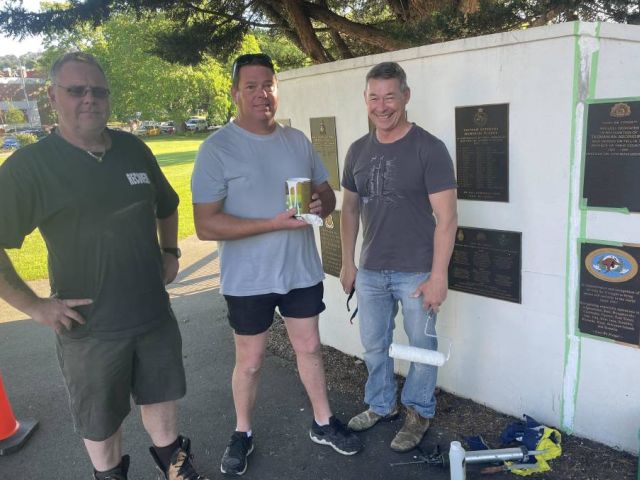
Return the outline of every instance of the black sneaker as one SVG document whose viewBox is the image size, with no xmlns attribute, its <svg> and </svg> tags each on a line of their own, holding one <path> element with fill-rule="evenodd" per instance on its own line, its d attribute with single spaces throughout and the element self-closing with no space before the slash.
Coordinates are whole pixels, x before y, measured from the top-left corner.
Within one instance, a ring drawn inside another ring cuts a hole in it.
<svg viewBox="0 0 640 480">
<path fill-rule="evenodd" d="M 329 419 L 329 425 L 323 426 L 319 426 L 314 420 L 309 433 L 311 440 L 319 444 L 331 446 L 337 452 L 344 455 L 353 455 L 362 450 L 363 446 L 359 438 L 345 427 L 343 423 L 334 416 Z"/>
<path fill-rule="evenodd" d="M 168 480 L 208 480 L 207 478 L 198 474 L 195 469 L 192 463 L 193 456 L 191 453 L 190 439 L 182 436 L 178 436 L 179 447 L 172 454 L 168 467 L 165 469 L 160 459 L 152 446 L 149 450 L 155 462 L 162 477 Z"/>
<path fill-rule="evenodd" d="M 221 470 L 222 474 L 240 476 L 246 472 L 248 465 L 247 457 L 251 454 L 254 448 L 253 443 L 253 437 L 248 437 L 246 432 L 240 432 L 236 431 L 232 435 L 221 461 Z"/>
<path fill-rule="evenodd" d="M 94 468 L 94 480 L 127 480 L 127 475 L 129 467 L 130 461 L 129 455 L 123 456 L 119 465 L 112 469 L 108 471 L 104 472 L 97 472 Z"/>
</svg>

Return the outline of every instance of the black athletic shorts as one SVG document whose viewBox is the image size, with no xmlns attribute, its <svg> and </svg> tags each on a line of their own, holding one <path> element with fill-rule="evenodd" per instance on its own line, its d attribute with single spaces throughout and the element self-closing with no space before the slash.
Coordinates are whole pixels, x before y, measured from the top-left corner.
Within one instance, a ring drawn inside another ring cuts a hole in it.
<svg viewBox="0 0 640 480">
<path fill-rule="evenodd" d="M 310 318 L 318 315 L 326 309 L 323 299 L 324 288 L 322 281 L 314 286 L 292 290 L 285 294 L 272 293 L 252 296 L 224 296 L 228 307 L 228 319 L 230 325 L 238 335 L 256 335 L 267 331 L 273 323 L 276 306 L 281 315 L 288 318 Z"/>
</svg>

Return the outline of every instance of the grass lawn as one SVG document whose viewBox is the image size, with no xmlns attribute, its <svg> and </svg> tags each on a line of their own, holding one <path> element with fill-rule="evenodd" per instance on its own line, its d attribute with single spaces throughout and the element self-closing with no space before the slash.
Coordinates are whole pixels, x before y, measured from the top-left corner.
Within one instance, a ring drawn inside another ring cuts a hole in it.
<svg viewBox="0 0 640 480">
<path fill-rule="evenodd" d="M 180 197 L 179 214 L 179 239 L 186 238 L 194 233 L 193 216 L 190 186 L 190 180 L 196 153 L 199 146 L 206 137 L 205 135 L 196 135 L 192 136 L 162 136 L 144 139 L 155 154 L 162 169 L 169 181 Z M 21 249 L 7 251 L 18 272 L 24 280 L 34 280 L 48 277 L 45 243 L 37 230 L 26 238 Z M 6 152 L 0 152 L 0 165 L 10 155 Z"/>
</svg>

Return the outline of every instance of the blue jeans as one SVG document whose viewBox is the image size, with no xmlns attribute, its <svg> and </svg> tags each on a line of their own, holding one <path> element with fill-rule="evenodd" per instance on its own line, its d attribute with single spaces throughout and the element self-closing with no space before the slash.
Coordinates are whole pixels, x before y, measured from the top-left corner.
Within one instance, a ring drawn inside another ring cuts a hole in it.
<svg viewBox="0 0 640 480">
<path fill-rule="evenodd" d="M 396 405 L 396 393 L 397 387 L 394 376 L 394 361 L 388 354 L 395 326 L 395 317 L 398 312 L 398 302 L 402 307 L 404 329 L 411 345 L 420 348 L 437 349 L 437 338 L 424 335 L 428 316 L 422 305 L 422 297 L 414 298 L 409 297 L 417 287 L 429 277 L 430 272 L 401 272 L 384 270 L 378 271 L 359 269 L 356 279 L 356 291 L 358 303 L 360 324 L 360 338 L 365 350 L 364 357 L 369 374 L 365 389 L 365 401 L 371 410 L 380 415 L 386 415 L 392 412 Z M 434 394 L 437 377 L 437 367 L 425 364 L 411 363 L 401 395 L 401 403 L 413 409 L 423 417 L 432 418 L 435 414 L 436 401 Z M 427 332 L 435 335 L 436 315 L 432 315 Z"/>
</svg>

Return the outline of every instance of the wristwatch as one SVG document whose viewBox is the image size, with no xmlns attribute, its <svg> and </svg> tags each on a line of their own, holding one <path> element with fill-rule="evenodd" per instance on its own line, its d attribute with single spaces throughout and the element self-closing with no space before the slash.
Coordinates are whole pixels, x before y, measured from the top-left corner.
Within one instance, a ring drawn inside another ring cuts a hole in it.
<svg viewBox="0 0 640 480">
<path fill-rule="evenodd" d="M 173 255 L 177 258 L 179 259 L 181 256 L 181 252 L 180 248 L 163 247 L 162 250 L 164 253 L 168 253 Z"/>
</svg>

